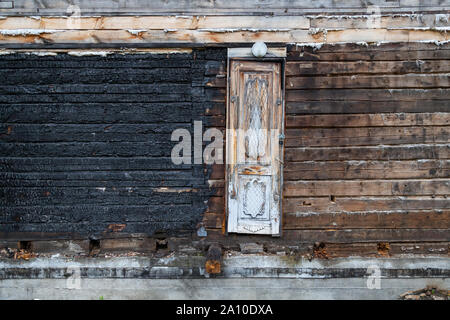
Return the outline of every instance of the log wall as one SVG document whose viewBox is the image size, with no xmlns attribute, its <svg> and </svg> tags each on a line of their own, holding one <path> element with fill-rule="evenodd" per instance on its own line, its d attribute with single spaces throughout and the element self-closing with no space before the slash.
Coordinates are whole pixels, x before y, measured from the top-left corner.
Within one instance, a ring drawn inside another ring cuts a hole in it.
<svg viewBox="0 0 450 320">
<path fill-rule="evenodd" d="M 204 82 L 217 71 L 213 67 L 227 55 L 224 49 L 204 50 L 161 50 L 157 52 L 124 53 L 104 52 L 35 53 L 27 52 L 0 55 L 0 238 L 15 238 L 23 240 L 42 238 L 75 238 L 100 237 L 117 232 L 127 234 L 133 233 L 179 235 L 196 229 L 203 216 L 210 193 L 208 182 L 211 169 L 200 164 L 175 165 L 171 160 L 171 149 L 179 141 L 171 141 L 171 134 L 176 129 L 186 129 L 193 134 L 193 121 L 203 121 L 207 126 L 209 119 L 208 112 L 218 98 L 223 103 L 223 97 L 217 98 L 204 87 Z"/>
<path fill-rule="evenodd" d="M 205 129 L 212 127 L 225 130 L 226 90 L 226 50 L 222 48 L 197 49 L 190 51 L 131 54 L 104 52 L 91 53 L 27 52 L 2 55 L 0 61 L 2 66 L 0 156 L 2 222 L 0 234 L 1 239 L 86 239 L 89 234 L 106 238 L 115 235 L 145 234 L 156 238 L 161 233 L 179 237 L 183 244 L 219 242 L 233 247 L 242 242 L 260 242 L 277 252 L 286 242 L 293 246 L 325 242 L 330 256 L 383 252 L 384 243 L 389 242 L 391 253 L 447 253 L 450 221 L 450 143 L 449 44 L 412 42 L 408 43 L 309 45 L 289 45 L 286 66 L 286 126 L 282 234 L 280 238 L 225 234 L 224 165 L 172 166 L 170 159 L 170 131 L 175 128 L 185 127 L 192 131 L 194 121 L 202 121 Z"/>
<path fill-rule="evenodd" d="M 391 241 L 409 242 L 422 241 L 448 241 L 450 220 L 450 108 L 449 71 L 450 47 L 423 43 L 373 45 L 343 44 L 317 46 L 289 46 L 286 67 L 286 140 L 284 175 L 283 234 L 280 241 L 312 242 L 317 241 L 344 243 Z M 223 196 L 218 196 L 210 199 L 209 209 L 204 218 L 212 238 L 223 239 Z M 250 241 L 251 237 L 230 235 L 227 240 Z M 222 168 L 217 166 L 213 172 L 214 177 L 222 176 Z"/>
</svg>

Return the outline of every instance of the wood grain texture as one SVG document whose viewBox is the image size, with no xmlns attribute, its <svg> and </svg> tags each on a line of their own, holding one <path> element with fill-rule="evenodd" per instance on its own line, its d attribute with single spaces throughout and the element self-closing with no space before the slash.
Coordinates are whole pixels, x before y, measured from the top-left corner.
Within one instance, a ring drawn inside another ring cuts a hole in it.
<svg viewBox="0 0 450 320">
<path fill-rule="evenodd" d="M 343 45 L 325 45 L 320 48 L 290 47 L 286 68 L 287 126 L 284 174 L 283 228 L 290 237 L 302 237 L 312 229 L 323 230 L 336 230 L 332 237 L 316 235 L 332 241 L 356 241 L 354 236 L 389 241 L 403 233 L 403 241 L 431 239 L 432 230 L 441 228 L 445 239 L 449 235 L 450 181 L 449 163 L 450 145 L 448 112 L 450 108 L 447 67 L 449 55 L 446 47 L 434 50 L 427 44 L 403 44 L 373 46 Z"/>
</svg>

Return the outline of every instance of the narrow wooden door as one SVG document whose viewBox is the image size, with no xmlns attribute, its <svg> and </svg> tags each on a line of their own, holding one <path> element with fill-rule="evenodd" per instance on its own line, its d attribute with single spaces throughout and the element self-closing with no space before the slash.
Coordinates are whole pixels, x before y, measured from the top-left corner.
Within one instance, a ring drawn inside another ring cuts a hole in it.
<svg viewBox="0 0 450 320">
<path fill-rule="evenodd" d="M 284 107 L 281 82 L 281 64 L 277 62 L 261 62 L 237 60 L 230 60 L 229 97 L 227 127 L 227 194 L 228 232 L 239 233 L 279 235 L 280 231 L 281 192 L 283 148 L 283 125 Z"/>
</svg>

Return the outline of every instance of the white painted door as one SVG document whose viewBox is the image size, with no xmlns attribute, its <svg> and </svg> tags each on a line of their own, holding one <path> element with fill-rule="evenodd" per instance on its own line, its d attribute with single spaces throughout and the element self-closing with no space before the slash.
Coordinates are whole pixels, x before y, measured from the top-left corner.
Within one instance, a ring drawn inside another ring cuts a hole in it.
<svg viewBox="0 0 450 320">
<path fill-rule="evenodd" d="M 230 60 L 230 72 L 227 129 L 227 192 L 228 232 L 237 233 L 279 235 L 280 229 L 281 192 L 283 148 L 283 123 L 284 107 L 281 83 L 281 64 L 277 62 L 261 62 L 237 60 Z"/>
</svg>

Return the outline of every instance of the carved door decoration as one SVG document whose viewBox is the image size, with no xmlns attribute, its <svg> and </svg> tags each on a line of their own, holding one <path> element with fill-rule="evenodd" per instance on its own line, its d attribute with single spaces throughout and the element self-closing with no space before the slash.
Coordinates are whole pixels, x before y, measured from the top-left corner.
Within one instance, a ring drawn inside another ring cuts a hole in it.
<svg viewBox="0 0 450 320">
<path fill-rule="evenodd" d="M 279 235 L 281 200 L 281 179 L 283 152 L 283 122 L 284 108 L 281 84 L 281 64 L 277 62 L 262 62 L 235 60 L 230 60 L 229 101 L 228 105 L 227 134 L 227 194 L 228 232 L 241 233 Z"/>
</svg>

